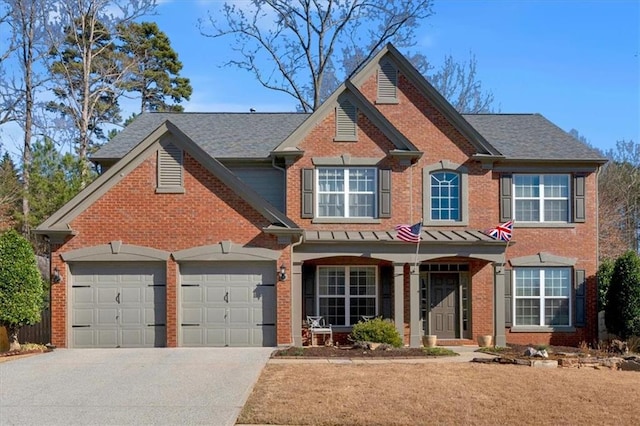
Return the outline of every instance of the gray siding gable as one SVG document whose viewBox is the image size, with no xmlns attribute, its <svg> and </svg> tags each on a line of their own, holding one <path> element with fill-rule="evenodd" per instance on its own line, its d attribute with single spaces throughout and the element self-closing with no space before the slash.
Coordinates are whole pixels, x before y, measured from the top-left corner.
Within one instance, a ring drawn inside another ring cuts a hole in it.
<svg viewBox="0 0 640 426">
<path fill-rule="evenodd" d="M 227 165 L 228 169 L 244 183 L 254 190 L 275 207 L 284 213 L 285 209 L 285 196 L 284 173 L 272 167 L 241 167 Z"/>
</svg>

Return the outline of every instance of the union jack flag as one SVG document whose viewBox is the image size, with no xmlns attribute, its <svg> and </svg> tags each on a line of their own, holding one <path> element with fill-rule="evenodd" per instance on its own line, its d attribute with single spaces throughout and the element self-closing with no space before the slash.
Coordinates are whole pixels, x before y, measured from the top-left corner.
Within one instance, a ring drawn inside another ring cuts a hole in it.
<svg viewBox="0 0 640 426">
<path fill-rule="evenodd" d="M 488 235 L 495 239 L 508 242 L 512 239 L 513 221 L 511 220 L 504 223 L 497 226 L 497 227 L 493 228 L 488 231 Z"/>
<path fill-rule="evenodd" d="M 422 224 L 423 223 L 419 222 L 411 226 L 406 224 L 402 225 L 397 225 L 395 229 L 396 229 L 397 233 L 397 238 L 403 241 L 408 242 L 415 243 L 419 243 Z"/>
</svg>

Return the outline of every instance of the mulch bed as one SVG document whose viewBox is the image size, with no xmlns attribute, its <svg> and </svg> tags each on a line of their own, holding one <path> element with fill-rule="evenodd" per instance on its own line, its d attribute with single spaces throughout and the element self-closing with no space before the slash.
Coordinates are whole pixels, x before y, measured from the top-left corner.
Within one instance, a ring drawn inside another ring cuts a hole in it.
<svg viewBox="0 0 640 426">
<path fill-rule="evenodd" d="M 38 348 L 34 349 L 26 350 L 10 351 L 0 352 L 0 357 L 9 357 L 16 356 L 33 354 L 40 353 L 50 352 L 54 349 L 48 348 Z"/>
<path fill-rule="evenodd" d="M 312 358 L 395 358 L 418 357 L 428 357 L 429 355 L 424 352 L 422 348 L 399 348 L 383 349 L 379 348 L 375 350 L 366 349 L 347 346 L 317 346 L 312 347 L 294 347 L 278 350 L 271 357 L 289 357 Z"/>
<path fill-rule="evenodd" d="M 396 358 L 419 357 L 433 357 L 421 348 L 409 348 L 405 347 L 401 348 L 381 349 L 372 350 L 349 346 L 318 346 L 306 347 L 292 347 L 275 351 L 271 356 L 275 358 L 280 357 L 313 358 Z M 586 351 L 576 347 L 558 346 L 548 346 L 547 351 L 550 359 L 561 359 L 570 356 L 586 355 L 595 356 L 603 356 L 603 351 L 588 350 Z M 535 347 L 535 345 L 521 345 L 509 344 L 507 348 L 503 348 L 498 352 L 493 352 L 489 349 L 482 352 L 490 353 L 504 357 L 513 358 L 532 358 L 524 356 L 525 350 L 529 347 Z"/>
</svg>

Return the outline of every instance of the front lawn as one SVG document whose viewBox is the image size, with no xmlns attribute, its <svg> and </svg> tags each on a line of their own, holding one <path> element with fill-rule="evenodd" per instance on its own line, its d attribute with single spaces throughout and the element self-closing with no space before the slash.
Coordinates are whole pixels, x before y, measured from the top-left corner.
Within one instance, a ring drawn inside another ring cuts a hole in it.
<svg viewBox="0 0 640 426">
<path fill-rule="evenodd" d="M 636 424 L 640 410 L 640 374 L 635 372 L 587 369 L 540 369 L 522 366 L 464 363 L 418 364 L 269 364 L 263 372 L 237 422 L 252 424 L 349 425 L 475 424 L 482 425 L 512 424 Z"/>
</svg>

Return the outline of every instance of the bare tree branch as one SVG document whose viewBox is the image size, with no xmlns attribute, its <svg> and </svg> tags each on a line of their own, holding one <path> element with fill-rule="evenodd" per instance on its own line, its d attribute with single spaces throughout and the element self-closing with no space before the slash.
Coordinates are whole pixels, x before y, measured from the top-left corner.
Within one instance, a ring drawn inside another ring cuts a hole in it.
<svg viewBox="0 0 640 426">
<path fill-rule="evenodd" d="M 250 5 L 224 4 L 221 13 L 221 19 L 210 13 L 207 21 L 200 19 L 199 26 L 202 35 L 214 38 L 229 36 L 234 39 L 233 50 L 238 53 L 239 58 L 229 60 L 226 64 L 250 71 L 264 87 L 285 93 L 297 99 L 301 110 L 307 112 L 315 110 L 321 103 L 326 95 L 327 77 L 333 85 L 338 77 L 346 77 L 352 69 L 342 71 L 336 76 L 336 52 L 358 52 L 365 45 L 364 52 L 356 66 L 367 60 L 388 42 L 394 42 L 400 47 L 407 47 L 415 44 L 413 31 L 421 21 L 431 15 L 431 0 L 412 1 L 370 0 L 255 0 Z M 267 72 L 262 69 L 265 62 L 273 65 Z"/>
</svg>

